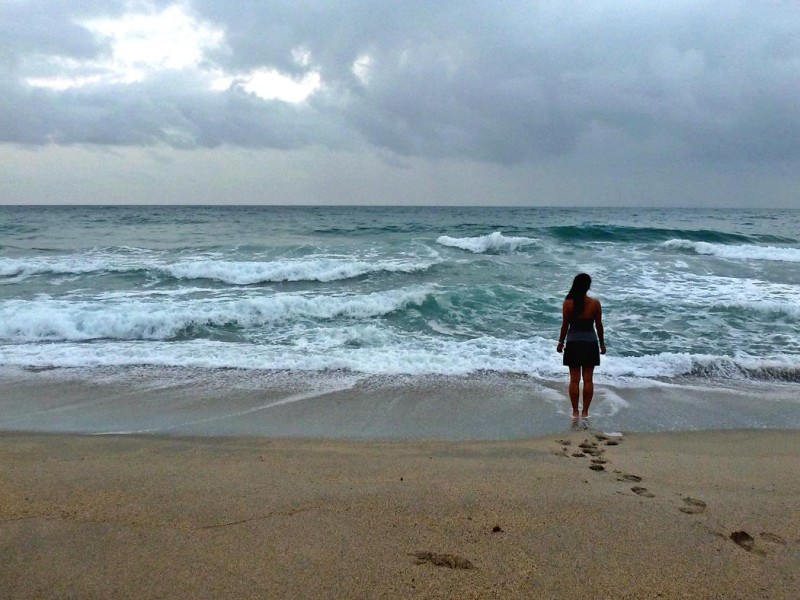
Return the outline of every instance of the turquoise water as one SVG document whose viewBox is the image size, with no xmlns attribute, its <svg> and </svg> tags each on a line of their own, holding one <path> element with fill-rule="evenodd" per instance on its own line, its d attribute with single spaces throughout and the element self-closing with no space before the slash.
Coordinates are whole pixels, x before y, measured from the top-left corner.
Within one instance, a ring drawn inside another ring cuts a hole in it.
<svg viewBox="0 0 800 600">
<path fill-rule="evenodd" d="M 608 350 L 598 374 L 607 381 L 634 385 L 685 377 L 799 382 L 800 378 L 800 212 L 768 210 L 732 211 L 628 209 L 266 207 L 0 207 L 0 366 L 17 368 L 142 366 L 306 371 L 343 371 L 376 375 L 462 375 L 486 372 L 520 374 L 545 380 L 564 377 L 559 355 L 554 352 L 562 300 L 575 273 L 585 270 L 595 278 L 592 293 L 603 301 Z"/>
<path fill-rule="evenodd" d="M 566 370 L 555 350 L 563 298 L 575 274 L 583 270 L 594 276 L 593 294 L 603 302 L 608 351 L 595 375 L 594 426 L 607 430 L 646 431 L 721 428 L 800 428 L 800 211 L 731 211 L 628 209 L 450 208 L 135 207 L 0 207 L 0 426 L 2 430 L 390 438 L 491 439 L 537 436 L 568 427 L 570 410 L 565 393 Z"/>
</svg>

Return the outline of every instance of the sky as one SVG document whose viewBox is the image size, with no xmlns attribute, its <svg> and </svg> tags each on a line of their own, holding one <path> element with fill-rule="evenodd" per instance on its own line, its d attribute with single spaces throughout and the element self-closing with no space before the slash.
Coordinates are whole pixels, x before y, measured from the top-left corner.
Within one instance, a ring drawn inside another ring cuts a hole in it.
<svg viewBox="0 0 800 600">
<path fill-rule="evenodd" d="M 766 207 L 800 208 L 800 0 L 528 0 L 248 0 L 0 0 L 0 204 L 319 204 Z"/>
</svg>

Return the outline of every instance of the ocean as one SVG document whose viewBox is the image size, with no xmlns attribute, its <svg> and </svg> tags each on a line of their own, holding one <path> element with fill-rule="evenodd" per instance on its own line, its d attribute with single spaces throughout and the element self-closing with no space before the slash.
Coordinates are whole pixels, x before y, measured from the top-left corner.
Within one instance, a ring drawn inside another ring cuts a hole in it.
<svg viewBox="0 0 800 600">
<path fill-rule="evenodd" d="M 0 207 L 0 429 L 91 432 L 300 435 L 368 437 L 506 438 L 561 429 L 569 409 L 564 390 L 567 374 L 556 351 L 562 301 L 575 273 L 588 272 L 594 281 L 590 294 L 602 300 L 608 352 L 596 372 L 595 421 L 607 429 L 664 430 L 706 428 L 800 427 L 800 211 L 595 208 L 276 207 Z"/>
</svg>

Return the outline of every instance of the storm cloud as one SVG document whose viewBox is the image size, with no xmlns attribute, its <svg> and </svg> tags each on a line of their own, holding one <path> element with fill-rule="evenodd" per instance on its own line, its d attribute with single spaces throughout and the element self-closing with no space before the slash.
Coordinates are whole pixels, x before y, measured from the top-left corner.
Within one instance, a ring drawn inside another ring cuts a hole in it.
<svg viewBox="0 0 800 600">
<path fill-rule="evenodd" d="M 378 162 L 405 170 L 430 160 L 497 169 L 514 189 L 564 173 L 605 176 L 604 165 L 629 169 L 634 188 L 660 170 L 663 177 L 694 173 L 695 180 L 709 182 L 732 173 L 754 173 L 749 181 L 772 181 L 785 199 L 793 181 L 787 173 L 800 158 L 800 11 L 795 3 L 742 0 L 655 3 L 647 1 L 569 0 L 456 2 L 349 0 L 230 2 L 219 0 L 6 0 L 0 9 L 0 148 L 94 148 L 167 151 L 222 149 L 226 151 L 307 152 L 317 160 L 350 156 L 355 164 Z"/>
<path fill-rule="evenodd" d="M 454 157 L 509 163 L 568 153 L 587 140 L 598 146 L 625 138 L 650 152 L 685 154 L 722 160 L 795 158 L 800 151 L 800 11 L 791 3 L 733 2 L 615 2 L 579 1 L 509 2 L 345 1 L 233 3 L 211 0 L 178 3 L 68 2 L 13 0 L 0 11 L 3 79 L 0 140 L 28 144 L 75 144 L 214 146 L 225 144 L 250 147 L 293 148 L 316 144 L 333 147 L 369 144 L 405 156 Z M 114 37 L 93 31 L 86 21 L 119 19 L 128 14 L 156 14 L 178 6 L 194 25 L 219 32 L 219 42 L 203 48 L 196 62 L 153 70 L 133 82 L 102 77 L 102 62 L 113 59 Z M 321 83 L 302 103 L 262 98 L 236 83 L 237 76 L 268 68 L 295 80 L 314 72 Z M 228 89 L 209 88 L 211 73 L 232 73 Z M 89 83 L 47 87 L 42 78 L 89 79 Z"/>
</svg>

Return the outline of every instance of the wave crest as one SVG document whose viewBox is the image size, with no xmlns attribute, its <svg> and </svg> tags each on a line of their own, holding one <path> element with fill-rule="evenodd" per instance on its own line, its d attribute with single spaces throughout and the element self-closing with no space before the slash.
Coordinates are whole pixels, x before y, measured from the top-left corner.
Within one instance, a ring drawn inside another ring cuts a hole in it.
<svg viewBox="0 0 800 600">
<path fill-rule="evenodd" d="M 437 238 L 436 243 L 441 245 L 458 248 L 475 253 L 488 253 L 493 252 L 498 253 L 503 252 L 514 251 L 521 247 L 535 244 L 539 241 L 533 238 L 504 236 L 499 230 L 485 236 L 473 237 L 456 238 L 448 236 L 441 236 Z"/>
<path fill-rule="evenodd" d="M 731 245 L 700 242 L 682 239 L 672 239 L 661 244 L 662 247 L 673 250 L 680 250 L 693 252 L 702 255 L 710 255 L 733 260 L 763 260 L 787 262 L 800 262 L 800 248 L 746 245 Z"/>
<path fill-rule="evenodd" d="M 11 258 L 0 258 L 0 277 L 15 277 L 24 278 L 39 275 L 76 275 L 100 273 L 154 273 L 177 279 L 208 279 L 234 285 L 250 285 L 260 283 L 270 283 L 308 281 L 328 282 L 356 278 L 375 273 L 412 273 L 426 270 L 435 265 L 434 261 L 415 261 L 407 259 L 391 259 L 372 262 L 342 258 L 292 259 L 270 261 L 244 261 L 196 260 L 179 263 L 165 264 L 159 262 L 109 258 L 76 257 L 15 259 Z"/>
<path fill-rule="evenodd" d="M 418 263 L 399 261 L 381 261 L 374 263 L 341 259 L 315 259 L 266 262 L 201 261 L 176 264 L 161 268 L 162 272 L 179 279 L 212 279 L 235 285 L 244 285 L 271 282 L 286 282 L 311 281 L 328 282 L 356 278 L 373 273 L 388 272 L 411 273 L 428 269 L 434 263 Z"/>
<path fill-rule="evenodd" d="M 699 242 L 724 243 L 757 243 L 761 242 L 784 243 L 795 243 L 796 239 L 770 235 L 748 235 L 705 229 L 698 230 L 650 227 L 636 227 L 617 225 L 564 225 L 560 226 L 547 227 L 547 231 L 555 237 L 564 241 L 591 242 L 598 242 L 653 243 L 678 238 Z"/>
<path fill-rule="evenodd" d="M 0 258 L 0 277 L 28 277 L 43 274 L 66 275 L 77 275 L 105 271 L 123 271 L 128 269 L 121 267 L 115 267 L 106 260 L 76 256 L 57 259 L 35 258 L 20 259 L 14 258 Z"/>
<path fill-rule="evenodd" d="M 135 301 L 111 305 L 99 302 L 86 302 L 78 304 L 58 300 L 14 301 L 6 302 L 0 309 L 0 341 L 10 342 L 65 341 L 84 341 L 98 339 L 137 340 L 172 340 L 191 327 L 228 327 L 247 328 L 297 320 L 363 319 L 382 316 L 424 303 L 432 292 L 424 288 L 411 288 L 361 295 L 339 296 L 309 296 L 294 294 L 281 294 L 268 297 L 237 300 L 180 301 L 169 303 Z"/>
<path fill-rule="evenodd" d="M 604 377 L 616 378 L 669 379 L 680 377 L 693 377 L 704 379 L 728 381 L 733 380 L 800 382 L 800 368 L 790 356 L 783 360 L 748 357 L 734 357 L 698 354 L 664 352 L 660 354 L 631 357 L 613 357 L 605 360 L 601 371 Z"/>
</svg>

